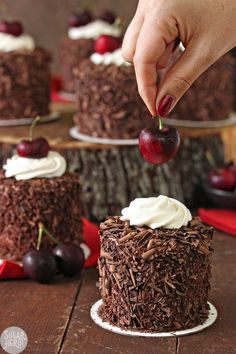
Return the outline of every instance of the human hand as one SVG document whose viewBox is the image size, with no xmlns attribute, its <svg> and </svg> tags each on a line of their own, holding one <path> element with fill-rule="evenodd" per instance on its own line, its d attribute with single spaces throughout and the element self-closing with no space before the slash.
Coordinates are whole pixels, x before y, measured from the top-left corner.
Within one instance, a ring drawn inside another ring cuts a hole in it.
<svg viewBox="0 0 236 354">
<path fill-rule="evenodd" d="M 181 97 L 198 77 L 211 65 L 224 54 L 236 45 L 236 0 L 140 0 L 134 17 L 126 33 L 122 47 L 123 55 L 126 60 L 134 63 L 139 93 L 153 116 L 158 114 L 164 117 L 170 112 Z M 186 49 L 173 66 L 167 71 L 162 80 L 159 87 L 157 87 L 157 78 L 158 70 L 165 68 L 172 54 L 177 40 L 182 42 Z"/>
</svg>

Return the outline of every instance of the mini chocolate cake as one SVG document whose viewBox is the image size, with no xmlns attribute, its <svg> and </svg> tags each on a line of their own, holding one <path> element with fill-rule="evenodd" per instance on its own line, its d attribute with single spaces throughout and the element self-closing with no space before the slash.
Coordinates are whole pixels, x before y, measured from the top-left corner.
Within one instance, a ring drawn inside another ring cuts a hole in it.
<svg viewBox="0 0 236 354">
<path fill-rule="evenodd" d="M 36 247 L 38 231 L 38 223 L 41 222 L 52 232 L 59 241 L 68 241 L 76 244 L 80 244 L 82 239 L 82 224 L 80 220 L 79 191 L 80 187 L 78 179 L 74 174 L 67 173 L 62 176 L 49 179 L 45 178 L 39 178 L 17 181 L 13 178 L 6 178 L 2 170 L 0 173 L 0 258 L 17 261 L 21 261 L 25 253 L 32 247 Z M 42 247 L 50 247 L 50 242 L 47 237 L 43 237 Z"/>
<path fill-rule="evenodd" d="M 233 80 L 235 68 L 234 59 L 228 54 L 220 59 L 198 78 L 177 104 L 173 111 L 168 118 L 193 121 L 214 121 L 228 119 L 230 114 L 234 109 L 233 103 L 234 101 L 234 84 Z"/>
<path fill-rule="evenodd" d="M 80 38 L 82 39 L 73 40 L 65 36 L 61 44 L 61 61 L 62 69 L 63 87 L 65 91 L 73 93 L 75 92 L 75 79 L 73 73 L 73 69 L 83 60 L 90 57 L 93 51 L 94 39 L 88 39 Z"/>
<path fill-rule="evenodd" d="M 207 302 L 210 286 L 212 242 L 213 229 L 202 224 L 198 218 L 193 218 L 188 224 L 177 229 L 167 229 L 162 227 L 154 229 L 147 227 L 130 226 L 129 221 L 123 221 L 118 217 L 110 217 L 100 226 L 101 248 L 101 255 L 99 261 L 100 287 L 103 303 L 100 309 L 100 316 L 106 321 L 125 329 L 160 332 L 187 329 L 203 323 L 206 319 L 209 311 Z"/>
<path fill-rule="evenodd" d="M 76 90 L 77 112 L 74 118 L 74 122 L 78 126 L 81 133 L 95 137 L 106 138 L 123 139 L 138 138 L 140 131 L 146 126 L 152 124 L 152 121 L 145 105 L 140 97 L 137 89 L 137 85 L 134 70 L 132 66 L 121 65 L 119 66 L 113 64 L 109 65 L 95 64 L 89 59 L 83 62 L 75 71 L 76 81 Z"/>
<path fill-rule="evenodd" d="M 50 93 L 50 56 L 48 52 L 41 48 L 37 48 L 32 51 L 26 50 L 20 50 L 8 52 L 0 52 L 0 119 L 32 118 L 38 115 L 42 116 L 49 113 Z"/>
</svg>

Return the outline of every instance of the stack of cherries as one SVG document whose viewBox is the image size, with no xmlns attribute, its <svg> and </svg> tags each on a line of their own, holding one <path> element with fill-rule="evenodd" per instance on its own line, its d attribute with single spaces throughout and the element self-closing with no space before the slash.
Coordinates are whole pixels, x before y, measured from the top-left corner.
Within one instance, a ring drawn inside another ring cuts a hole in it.
<svg viewBox="0 0 236 354">
<path fill-rule="evenodd" d="M 82 271 L 85 262 L 84 253 L 81 247 L 71 243 L 59 243 L 51 233 L 45 227 L 41 222 L 38 226 L 39 230 L 38 235 L 38 240 L 36 249 L 32 249 L 26 253 L 23 259 L 23 265 L 24 273 L 30 278 L 35 281 L 42 283 L 46 283 L 52 280 L 55 275 L 59 273 L 63 274 L 66 277 L 70 277 L 74 276 Z M 51 251 L 42 249 L 40 249 L 42 238 L 44 234 L 52 240 L 56 245 Z"/>
<path fill-rule="evenodd" d="M 1 21 L 0 24 L 0 33 L 3 33 L 11 35 L 15 37 L 18 37 L 22 35 L 24 31 L 23 25 L 20 22 L 16 21 Z"/>
</svg>

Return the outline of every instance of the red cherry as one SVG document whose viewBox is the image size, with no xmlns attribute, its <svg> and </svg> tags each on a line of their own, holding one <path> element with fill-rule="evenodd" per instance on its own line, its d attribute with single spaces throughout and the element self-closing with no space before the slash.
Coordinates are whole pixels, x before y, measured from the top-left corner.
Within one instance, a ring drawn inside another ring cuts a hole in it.
<svg viewBox="0 0 236 354">
<path fill-rule="evenodd" d="M 180 143 L 180 139 L 178 131 L 173 127 L 166 126 L 160 130 L 158 127 L 152 127 L 143 129 L 140 134 L 139 139 L 139 148 L 141 153 L 146 161 L 153 164 L 164 164 L 169 160 L 177 153 Z"/>
<path fill-rule="evenodd" d="M 112 52 L 121 47 L 122 43 L 122 42 L 121 38 L 114 37 L 107 35 L 101 35 L 95 42 L 94 48 L 95 52 L 102 54 L 109 52 Z"/>
<path fill-rule="evenodd" d="M 59 271 L 66 277 L 71 277 L 75 275 L 80 272 L 83 268 L 85 260 L 84 255 L 82 248 L 74 244 L 65 243 L 61 243 L 56 246 L 53 250 L 53 255 L 55 256 L 57 263 Z"/>
<path fill-rule="evenodd" d="M 105 22 L 110 23 L 108 24 L 113 24 L 115 21 L 116 20 L 116 16 L 113 12 L 109 11 L 103 11 L 98 17 L 98 19 L 103 20 Z"/>
<path fill-rule="evenodd" d="M 11 22 L 10 25 L 9 29 L 10 29 L 9 33 L 14 36 L 17 37 L 21 36 L 24 31 L 24 29 L 21 23 L 14 21 L 16 22 Z"/>
<path fill-rule="evenodd" d="M 79 27 L 84 26 L 91 22 L 92 20 L 92 14 L 87 10 L 82 10 L 78 12 L 70 14 L 68 18 L 68 27 Z"/>
<path fill-rule="evenodd" d="M 33 140 L 22 140 L 16 147 L 18 155 L 22 157 L 33 158 L 42 158 L 47 156 L 50 149 L 49 143 L 48 142 L 45 138 L 41 137 L 38 138 Z"/>
<path fill-rule="evenodd" d="M 233 191 L 236 185 L 236 175 L 234 170 L 230 167 L 222 167 L 222 168 L 211 170 L 208 176 L 209 184 L 210 182 L 211 187 L 218 189 L 228 191 Z"/>
<path fill-rule="evenodd" d="M 0 22 L 0 32 L 12 35 L 13 36 L 17 37 L 21 36 L 24 31 L 22 24 L 19 22 L 15 21 L 13 22 L 4 21 Z"/>
</svg>

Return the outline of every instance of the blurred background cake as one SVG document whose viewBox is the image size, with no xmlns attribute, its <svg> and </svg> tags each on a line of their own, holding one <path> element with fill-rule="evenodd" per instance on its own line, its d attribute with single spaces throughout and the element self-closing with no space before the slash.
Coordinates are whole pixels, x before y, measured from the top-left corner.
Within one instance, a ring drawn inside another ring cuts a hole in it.
<svg viewBox="0 0 236 354">
<path fill-rule="evenodd" d="M 122 43 L 117 39 L 113 37 L 103 35 L 98 38 L 95 44 L 95 48 L 97 52 L 92 54 L 90 58 L 82 62 L 74 71 L 76 79 L 76 94 L 77 112 L 74 118 L 74 122 L 78 126 L 80 133 L 95 137 L 119 139 L 123 139 L 138 138 L 140 131 L 147 125 L 151 124 L 152 121 L 146 107 L 138 94 L 137 85 L 133 66 L 126 62 L 122 57 L 120 45 Z"/>
<path fill-rule="evenodd" d="M 0 119 L 7 120 L 22 118 L 33 118 L 39 115 L 42 116 L 49 114 L 50 94 L 50 67 L 51 57 L 47 50 L 41 47 L 36 46 L 35 42 L 32 36 L 24 32 L 23 26 L 20 22 L 12 21 L 1 21 L 0 24 Z"/>
<path fill-rule="evenodd" d="M 96 17 L 88 10 L 78 10 L 78 11 L 68 16 L 68 33 L 64 38 L 61 45 L 61 53 L 62 75 L 64 90 L 68 92 L 74 92 L 75 88 L 73 70 L 82 60 L 89 57 L 93 51 L 94 42 L 100 35 L 105 34 L 117 37 L 121 37 L 121 29 L 116 17 L 111 11 L 103 11 Z"/>
<path fill-rule="evenodd" d="M 65 158 L 58 153 L 50 150 L 42 156 L 39 151 L 38 157 L 35 155 L 32 157 L 28 151 L 26 157 L 20 156 L 19 152 L 8 159 L 0 172 L 0 258 L 18 261 L 21 261 L 25 253 L 32 248 L 36 247 L 38 234 L 38 223 L 42 222 L 49 231 L 53 234 L 58 241 L 65 242 L 70 242 L 79 245 L 82 239 L 82 223 L 80 219 L 81 214 L 80 195 L 80 185 L 78 177 L 74 174 L 67 172 Z M 30 150 L 34 149 L 32 144 L 36 144 L 43 153 L 45 149 L 41 140 L 33 140 L 30 145 Z M 43 237 L 42 247 L 50 247 L 50 242 L 47 237 Z M 23 142 L 23 148 L 27 143 Z"/>
</svg>

